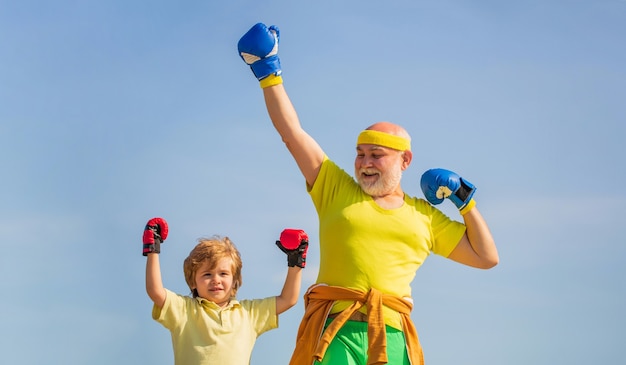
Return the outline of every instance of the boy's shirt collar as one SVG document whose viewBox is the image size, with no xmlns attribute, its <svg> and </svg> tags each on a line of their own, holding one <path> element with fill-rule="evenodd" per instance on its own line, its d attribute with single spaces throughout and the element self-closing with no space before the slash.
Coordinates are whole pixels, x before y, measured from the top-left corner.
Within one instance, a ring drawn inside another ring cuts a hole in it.
<svg viewBox="0 0 626 365">
<path fill-rule="evenodd" d="M 233 298 L 231 298 L 228 304 L 224 307 L 223 308 L 218 305 L 214 302 L 208 300 L 204 298 L 196 297 L 195 299 L 206 309 L 217 311 L 226 310 L 234 308 L 241 306 L 241 305 L 237 299 Z"/>
</svg>

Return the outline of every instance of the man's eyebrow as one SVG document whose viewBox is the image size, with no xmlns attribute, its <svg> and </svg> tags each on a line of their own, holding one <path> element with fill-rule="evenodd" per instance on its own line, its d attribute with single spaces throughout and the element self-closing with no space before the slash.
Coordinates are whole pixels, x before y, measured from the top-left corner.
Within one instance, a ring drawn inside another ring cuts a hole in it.
<svg viewBox="0 0 626 365">
<path fill-rule="evenodd" d="M 382 146 L 376 145 L 372 145 L 371 150 L 386 150 L 387 148 Z M 363 148 L 359 145 L 357 145 L 356 148 L 356 150 L 363 150 Z"/>
</svg>

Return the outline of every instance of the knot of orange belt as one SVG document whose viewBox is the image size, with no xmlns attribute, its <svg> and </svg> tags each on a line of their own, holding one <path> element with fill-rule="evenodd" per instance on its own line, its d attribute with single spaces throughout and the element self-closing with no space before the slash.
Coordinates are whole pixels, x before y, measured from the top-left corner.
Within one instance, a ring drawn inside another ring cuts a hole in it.
<svg viewBox="0 0 626 365">
<path fill-rule="evenodd" d="M 415 327 L 410 318 L 410 314 L 413 305 L 399 297 L 384 294 L 376 289 L 372 289 L 368 292 L 364 292 L 335 286 L 319 285 L 313 285 L 304 296 L 305 304 L 305 313 L 301 327 L 298 333 L 298 337 L 304 337 L 319 339 L 312 349 L 314 358 L 321 361 L 330 343 L 338 331 L 352 315 L 365 304 L 367 309 L 368 335 L 368 365 L 381 364 L 386 364 L 388 360 L 386 350 L 386 333 L 382 307 L 384 305 L 400 313 L 409 357 L 412 364 L 417 365 L 424 364 L 422 350 Z M 309 321 L 319 322 L 320 318 L 315 318 L 321 315 L 325 317 L 321 320 L 322 324 L 336 300 L 354 301 L 351 305 L 337 315 L 324 331 L 323 326 L 305 327 Z M 297 345 L 302 344 L 297 340 Z"/>
</svg>

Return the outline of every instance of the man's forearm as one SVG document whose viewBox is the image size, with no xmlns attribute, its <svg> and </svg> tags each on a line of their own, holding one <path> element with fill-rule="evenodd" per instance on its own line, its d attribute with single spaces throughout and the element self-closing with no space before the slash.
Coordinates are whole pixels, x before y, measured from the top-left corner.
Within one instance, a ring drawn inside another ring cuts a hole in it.
<svg viewBox="0 0 626 365">
<path fill-rule="evenodd" d="M 486 269 L 497 265 L 499 258 L 495 242 L 486 222 L 476 207 L 475 207 L 463 215 L 466 227 L 466 232 L 471 246 L 484 263 Z"/>
</svg>

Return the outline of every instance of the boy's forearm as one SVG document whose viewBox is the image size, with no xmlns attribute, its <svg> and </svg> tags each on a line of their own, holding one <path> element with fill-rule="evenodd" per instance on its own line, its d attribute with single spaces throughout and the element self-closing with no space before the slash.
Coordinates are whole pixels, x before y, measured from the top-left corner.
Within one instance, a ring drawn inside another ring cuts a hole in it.
<svg viewBox="0 0 626 365">
<path fill-rule="evenodd" d="M 159 258 L 159 254 L 152 253 L 147 255 L 146 270 L 146 290 L 148 295 L 154 303 L 160 307 L 164 304 L 166 293 L 162 281 Z"/>
<path fill-rule="evenodd" d="M 289 267 L 283 288 L 280 295 L 276 297 L 277 315 L 285 311 L 294 306 L 297 302 L 300 294 L 302 277 L 302 268 L 296 266 L 294 267 Z"/>
<path fill-rule="evenodd" d="M 281 296 L 283 296 L 288 299 L 291 299 L 294 303 L 297 302 L 298 297 L 300 293 L 301 285 L 302 271 L 303 269 L 297 266 L 292 267 L 288 267 L 287 275 Z"/>
</svg>

